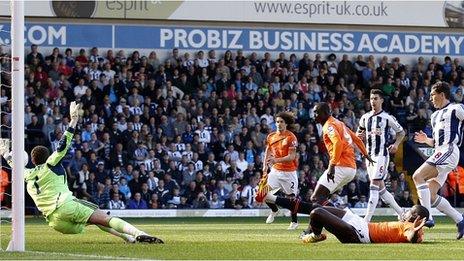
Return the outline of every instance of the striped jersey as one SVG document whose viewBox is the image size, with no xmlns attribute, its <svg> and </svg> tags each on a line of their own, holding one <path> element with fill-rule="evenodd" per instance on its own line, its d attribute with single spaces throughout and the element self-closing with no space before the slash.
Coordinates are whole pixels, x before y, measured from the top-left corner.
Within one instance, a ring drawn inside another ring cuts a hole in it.
<svg viewBox="0 0 464 261">
<path fill-rule="evenodd" d="M 389 136 L 391 129 L 397 133 L 403 131 L 402 127 L 394 117 L 387 113 L 382 110 L 378 113 L 375 114 L 373 110 L 368 112 L 361 117 L 359 124 L 359 129 L 365 131 L 366 137 L 366 146 L 368 153 L 371 157 L 381 155 L 388 156 L 388 146 Z"/>
<path fill-rule="evenodd" d="M 433 132 L 433 138 L 435 142 L 435 147 L 439 147 L 450 144 L 455 144 L 459 146 L 462 144 L 463 137 L 463 130 L 464 112 L 464 108 L 462 104 L 454 104 L 450 103 L 442 108 L 434 112 L 431 117 L 431 121 Z"/>
</svg>

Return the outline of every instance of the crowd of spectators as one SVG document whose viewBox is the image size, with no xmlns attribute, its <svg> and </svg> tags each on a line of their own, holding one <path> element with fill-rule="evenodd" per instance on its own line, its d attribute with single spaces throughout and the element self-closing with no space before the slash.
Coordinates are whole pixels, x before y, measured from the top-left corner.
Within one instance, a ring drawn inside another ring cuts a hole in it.
<svg viewBox="0 0 464 261">
<path fill-rule="evenodd" d="M 430 118 L 432 107 L 428 101 L 431 85 L 438 80 L 451 83 L 453 100 L 463 102 L 464 72 L 459 60 L 446 57 L 443 62 L 434 56 L 429 62 L 420 56 L 414 64 L 403 64 L 399 58 L 342 55 L 298 54 L 280 53 L 276 58 L 267 52 L 262 57 L 255 53 L 245 53 L 241 50 L 227 51 L 219 56 L 215 50 L 192 53 L 173 48 L 166 59 L 159 59 L 154 51 L 143 57 L 138 51 L 130 52 L 109 50 L 103 53 L 96 46 L 90 50 L 55 49 L 50 53 L 44 54 L 33 44 L 25 59 L 25 104 L 26 146 L 28 150 L 38 144 L 46 144 L 54 151 L 69 123 L 68 108 L 70 101 L 80 101 L 83 105 L 82 115 L 71 150 L 63 163 L 67 171 L 70 188 L 76 196 L 95 202 L 102 208 L 118 209 L 205 208 L 229 208 L 234 209 L 255 208 L 254 196 L 261 173 L 266 134 L 276 129 L 273 115 L 281 111 L 292 111 L 297 119 L 295 128 L 299 143 L 299 196 L 307 200 L 329 162 L 321 138 L 321 126 L 314 122 L 312 108 L 318 101 L 330 102 L 334 115 L 355 131 L 360 116 L 371 109 L 367 95 L 372 88 L 382 89 L 385 95 L 385 109 L 393 114 L 408 132 L 423 130 L 430 133 Z M 359 156 L 358 172 L 355 180 L 330 199 L 338 206 L 365 207 L 369 189 L 366 167 Z M 394 164 L 390 163 L 387 187 L 397 198 L 401 206 L 413 205 L 404 173 L 398 173 Z M 9 88 L 1 88 L 0 101 L 5 112 L 10 111 Z M 2 124 L 9 125 L 12 120 L 8 114 L 2 114 Z M 3 69 L 10 67 L 8 59 L 1 59 Z M 9 128 L 2 128 L 2 137 L 8 136 Z M 8 75 L 2 75 L 2 81 L 8 83 Z"/>
</svg>

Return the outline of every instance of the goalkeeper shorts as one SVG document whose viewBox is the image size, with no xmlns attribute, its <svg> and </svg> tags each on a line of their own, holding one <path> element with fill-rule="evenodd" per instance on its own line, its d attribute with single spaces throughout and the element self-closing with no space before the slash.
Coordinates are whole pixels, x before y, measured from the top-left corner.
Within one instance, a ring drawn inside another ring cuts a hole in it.
<svg viewBox="0 0 464 261">
<path fill-rule="evenodd" d="M 75 198 L 74 199 L 65 203 L 50 214 L 47 218 L 49 221 L 49 226 L 56 230 L 64 234 L 78 234 L 83 232 L 86 225 L 89 219 L 94 212 L 99 206 L 84 200 L 80 200 Z"/>
</svg>

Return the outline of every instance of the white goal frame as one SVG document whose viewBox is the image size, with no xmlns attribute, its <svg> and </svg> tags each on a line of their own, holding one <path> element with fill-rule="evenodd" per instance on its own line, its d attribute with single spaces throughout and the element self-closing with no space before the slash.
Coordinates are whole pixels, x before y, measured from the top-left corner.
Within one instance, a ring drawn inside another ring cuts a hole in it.
<svg viewBox="0 0 464 261">
<path fill-rule="evenodd" d="M 12 231 L 11 240 L 6 251 L 17 251 L 21 252 L 25 251 L 25 209 L 24 162 L 24 139 L 25 135 L 24 116 L 24 63 L 25 59 L 24 52 L 24 30 L 25 26 L 24 17 L 24 0 L 10 0 L 11 8 L 11 31 L 12 71 L 12 139 L 11 145 L 12 151 L 12 160 L 13 162 L 12 171 Z"/>
</svg>

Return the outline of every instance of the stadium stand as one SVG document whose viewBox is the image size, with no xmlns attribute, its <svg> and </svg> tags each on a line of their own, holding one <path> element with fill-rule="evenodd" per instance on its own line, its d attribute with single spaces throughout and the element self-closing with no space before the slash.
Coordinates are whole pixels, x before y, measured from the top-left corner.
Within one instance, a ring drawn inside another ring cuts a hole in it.
<svg viewBox="0 0 464 261">
<path fill-rule="evenodd" d="M 318 101 L 330 102 L 334 116 L 356 130 L 359 117 L 371 108 L 366 96 L 372 88 L 380 88 L 385 94 L 385 109 L 393 114 L 410 134 L 417 130 L 430 131 L 430 118 L 432 108 L 428 101 L 431 85 L 437 81 L 448 81 L 452 86 L 452 95 L 455 102 L 463 102 L 464 72 L 460 60 L 445 57 L 443 63 L 435 56 L 429 62 L 420 56 L 415 64 L 403 64 L 399 58 L 334 55 L 306 54 L 299 56 L 283 52 L 273 58 L 269 52 L 260 57 L 255 53 L 244 53 L 240 50 L 227 51 L 224 55 L 217 55 L 214 50 L 185 53 L 175 48 L 168 59 L 160 61 L 154 51 L 147 58 L 135 51 L 127 56 L 123 51 L 110 50 L 103 54 L 95 47 L 90 50 L 55 49 L 49 54 L 42 54 L 38 46 L 33 45 L 27 55 L 25 72 L 26 82 L 26 147 L 29 151 L 36 144 L 45 144 L 54 150 L 69 121 L 67 109 L 70 101 L 76 100 L 83 103 L 83 114 L 72 150 L 64 163 L 68 174 L 69 184 L 76 196 L 95 202 L 102 208 L 118 209 L 213 208 L 245 209 L 258 207 L 254 199 L 262 165 L 262 156 L 266 134 L 275 129 L 273 115 L 281 111 L 293 111 L 298 123 L 296 135 L 299 141 L 299 197 L 308 200 L 315 187 L 317 179 L 327 167 L 328 161 L 321 138 L 321 126 L 314 123 L 312 108 Z M 330 200 L 339 206 L 364 207 L 369 190 L 366 167 L 359 156 L 357 178 Z M 407 174 L 391 162 L 387 187 L 404 208 L 412 205 L 410 186 L 406 180 Z M 3 88 L 0 99 L 4 111 L 8 111 L 11 105 L 7 98 L 10 90 Z M 6 114 L 2 116 L 2 124 L 9 125 L 12 120 Z M 0 59 L 3 69 L 11 66 L 8 59 Z M 9 129 L 3 128 L 1 135 L 7 138 Z M 2 82 L 8 81 L 8 75 L 2 75 Z M 0 57 L 10 55 L 0 50 Z M 459 196 L 456 202 L 459 206 L 462 202 Z"/>
</svg>

